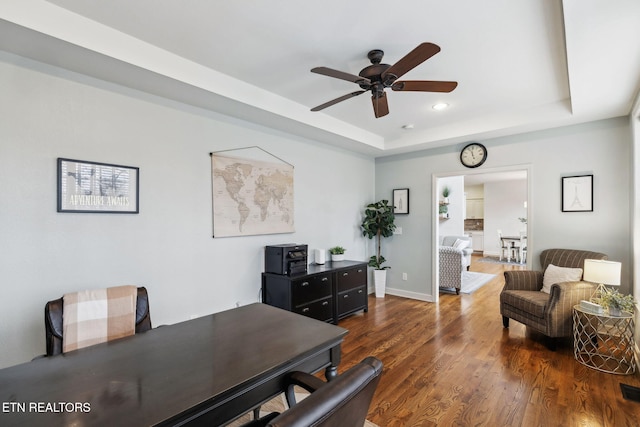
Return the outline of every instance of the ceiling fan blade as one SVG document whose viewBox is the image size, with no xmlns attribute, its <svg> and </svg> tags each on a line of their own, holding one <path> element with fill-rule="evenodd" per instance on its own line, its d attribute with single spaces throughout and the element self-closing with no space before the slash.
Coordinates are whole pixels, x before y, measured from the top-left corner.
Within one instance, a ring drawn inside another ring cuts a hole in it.
<svg viewBox="0 0 640 427">
<path fill-rule="evenodd" d="M 388 81 L 393 75 L 392 82 L 425 61 L 440 51 L 440 47 L 432 43 L 425 42 L 420 44 L 405 56 L 385 71 L 381 76 L 383 81 Z"/>
<path fill-rule="evenodd" d="M 411 91 L 434 92 L 451 92 L 457 87 L 458 83 L 451 81 L 397 81 L 390 87 L 395 91 Z"/>
<path fill-rule="evenodd" d="M 378 97 L 372 95 L 372 101 L 375 117 L 378 118 L 389 114 L 388 101 L 387 103 L 386 93 L 382 92 Z"/>
<path fill-rule="evenodd" d="M 343 101 L 359 95 L 367 91 L 363 90 L 360 90 L 362 91 L 356 91 L 342 96 L 315 107 L 310 110 L 313 111 L 319 111 L 323 109 Z"/>
<path fill-rule="evenodd" d="M 312 69 L 311 68 L 311 72 L 323 75 L 348 81 L 359 84 L 365 84 L 369 85 L 371 82 L 369 79 L 359 76 L 326 67 L 316 67 Z"/>
</svg>

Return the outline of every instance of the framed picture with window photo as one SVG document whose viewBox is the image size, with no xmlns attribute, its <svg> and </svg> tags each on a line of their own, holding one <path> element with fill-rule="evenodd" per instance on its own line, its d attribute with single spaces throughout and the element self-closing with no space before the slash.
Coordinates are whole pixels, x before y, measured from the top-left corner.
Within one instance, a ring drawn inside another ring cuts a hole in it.
<svg viewBox="0 0 640 427">
<path fill-rule="evenodd" d="M 57 211 L 67 213 L 128 213 L 135 214 L 139 213 L 139 168 L 104 163 L 58 158 L 57 201 Z"/>
</svg>

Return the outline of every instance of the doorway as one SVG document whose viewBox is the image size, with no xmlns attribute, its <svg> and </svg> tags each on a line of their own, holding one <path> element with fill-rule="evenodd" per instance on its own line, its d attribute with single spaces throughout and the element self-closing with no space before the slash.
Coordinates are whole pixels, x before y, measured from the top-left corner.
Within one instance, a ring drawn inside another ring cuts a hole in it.
<svg viewBox="0 0 640 427">
<path fill-rule="evenodd" d="M 487 205 L 481 208 L 486 212 L 481 221 L 476 221 L 484 231 L 482 252 L 488 255 L 499 254 L 497 230 L 503 228 L 502 232 L 517 234 L 524 229 L 527 237 L 527 246 L 530 247 L 533 239 L 533 225 L 529 219 L 532 205 L 531 194 L 531 165 L 519 165 L 508 167 L 463 171 L 465 172 L 437 173 L 432 176 L 433 206 L 438 207 L 432 225 L 433 247 L 432 284 L 431 293 L 435 303 L 439 298 L 439 246 L 442 236 L 447 234 L 458 235 L 467 234 L 464 215 L 467 209 L 464 193 L 464 182 L 487 187 Z M 447 204 L 449 215 L 441 215 L 443 183 L 452 183 L 454 189 L 449 188 Z M 509 182 L 519 182 L 518 186 L 525 190 L 510 195 Z M 469 212 L 478 212 L 478 203 L 472 200 Z M 526 265 L 530 267 L 530 257 L 526 257 Z"/>
</svg>

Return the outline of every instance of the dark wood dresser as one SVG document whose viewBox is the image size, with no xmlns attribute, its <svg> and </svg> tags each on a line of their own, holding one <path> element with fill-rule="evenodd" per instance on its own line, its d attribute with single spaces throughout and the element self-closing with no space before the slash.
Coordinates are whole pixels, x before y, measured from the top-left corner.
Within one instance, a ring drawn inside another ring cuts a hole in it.
<svg viewBox="0 0 640 427">
<path fill-rule="evenodd" d="M 328 262 L 324 265 L 310 264 L 307 273 L 293 276 L 288 276 L 269 273 L 262 273 L 262 301 L 267 304 L 320 320 L 336 324 L 338 320 L 346 316 L 362 310 L 368 311 L 367 262 L 345 260 L 338 262 Z"/>
</svg>

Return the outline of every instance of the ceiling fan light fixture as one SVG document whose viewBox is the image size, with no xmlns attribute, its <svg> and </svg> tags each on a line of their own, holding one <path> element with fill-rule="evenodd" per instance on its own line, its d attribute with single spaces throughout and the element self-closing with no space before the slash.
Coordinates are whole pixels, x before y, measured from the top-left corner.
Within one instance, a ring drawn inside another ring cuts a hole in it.
<svg viewBox="0 0 640 427">
<path fill-rule="evenodd" d="M 432 106 L 433 109 L 437 111 L 441 111 L 449 107 L 449 104 L 447 103 L 437 103 Z"/>
<path fill-rule="evenodd" d="M 376 49 L 369 52 L 367 56 L 371 64 L 361 70 L 357 76 L 353 74 L 326 67 L 313 67 L 311 72 L 355 83 L 360 86 L 361 90 L 347 94 L 315 107 L 311 111 L 318 111 L 366 92 L 370 90 L 375 117 L 379 118 L 389 114 L 388 104 L 385 89 L 389 88 L 394 91 L 407 92 L 434 92 L 447 93 L 453 91 L 457 86 L 457 82 L 447 81 L 411 80 L 397 81 L 401 77 L 439 52 L 440 48 L 433 43 L 423 42 L 393 65 L 381 63 L 384 53 L 381 49 Z"/>
</svg>

